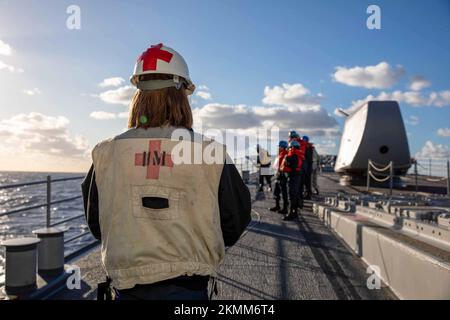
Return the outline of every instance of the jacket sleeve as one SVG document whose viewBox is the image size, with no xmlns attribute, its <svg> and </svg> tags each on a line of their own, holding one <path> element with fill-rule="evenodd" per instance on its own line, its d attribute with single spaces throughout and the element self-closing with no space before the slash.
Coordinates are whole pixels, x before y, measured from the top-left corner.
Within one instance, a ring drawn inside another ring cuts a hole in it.
<svg viewBox="0 0 450 320">
<path fill-rule="evenodd" d="M 250 193 L 247 187 L 244 183 L 234 164 L 225 164 L 221 175 L 218 194 L 220 214 L 221 226 L 225 246 L 231 246 L 236 243 L 248 225 L 251 219 L 251 198 Z"/>
<path fill-rule="evenodd" d="M 99 212 L 98 195 L 98 191 L 95 179 L 95 172 L 93 164 L 81 185 L 84 207 L 86 221 L 91 232 L 96 239 L 101 240 L 101 234 L 99 220 Z"/>
</svg>

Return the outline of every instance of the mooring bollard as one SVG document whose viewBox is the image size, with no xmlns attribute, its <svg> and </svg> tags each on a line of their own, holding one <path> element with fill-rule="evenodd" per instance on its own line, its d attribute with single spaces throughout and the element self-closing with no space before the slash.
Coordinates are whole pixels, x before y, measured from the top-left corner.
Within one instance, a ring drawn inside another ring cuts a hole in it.
<svg viewBox="0 0 450 320">
<path fill-rule="evenodd" d="M 45 228 L 34 230 L 33 232 L 40 240 L 38 247 L 38 270 L 39 274 L 44 275 L 52 276 L 61 274 L 64 270 L 64 230 L 57 228 Z"/>
<path fill-rule="evenodd" d="M 19 295 L 33 291 L 36 287 L 36 271 L 37 245 L 42 240 L 35 238 L 29 238 L 19 238 L 2 241 L 0 244 L 5 247 L 6 251 L 5 260 L 5 292 L 9 295 Z"/>
</svg>

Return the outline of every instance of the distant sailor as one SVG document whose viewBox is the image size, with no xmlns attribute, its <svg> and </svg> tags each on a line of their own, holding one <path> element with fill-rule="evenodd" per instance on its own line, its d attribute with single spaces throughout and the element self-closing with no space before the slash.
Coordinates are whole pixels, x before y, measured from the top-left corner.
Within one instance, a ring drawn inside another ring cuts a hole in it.
<svg viewBox="0 0 450 320">
<path fill-rule="evenodd" d="M 257 164 L 259 168 L 259 191 L 262 192 L 263 190 L 264 185 L 264 181 L 265 179 L 269 187 L 269 191 L 271 191 L 271 180 L 272 176 L 271 171 L 270 165 L 271 167 L 271 159 L 269 154 L 268 151 L 263 148 L 262 148 L 258 143 L 256 147 L 257 151 Z"/>
<path fill-rule="evenodd" d="M 300 178 L 302 163 L 302 155 L 300 151 L 300 145 L 298 141 L 292 140 L 289 144 L 289 150 L 287 155 L 284 160 L 283 164 L 283 168 L 288 174 L 288 182 L 289 194 L 290 208 L 289 213 L 282 220 L 295 220 L 298 216 L 298 206 L 299 196 L 298 198 L 300 183 Z"/>
<path fill-rule="evenodd" d="M 300 156 L 302 161 L 302 163 L 305 158 L 306 146 L 305 142 L 301 139 L 300 135 L 295 131 L 290 131 L 289 134 L 289 142 L 293 141 L 297 141 L 300 147 L 299 148 Z M 303 176 L 303 171 L 300 172 L 298 191 L 299 189 L 297 204 L 299 208 L 303 208 L 303 184 L 302 180 Z"/>
<path fill-rule="evenodd" d="M 171 48 L 159 44 L 150 47 L 138 59 L 131 81 L 138 89 L 132 99 L 128 124 L 129 130 L 122 134 L 97 144 L 92 153 L 93 164 L 82 186 L 87 221 L 92 234 L 102 242 L 102 261 L 112 285 L 118 294 L 118 299 L 207 299 L 207 287 L 210 276 L 214 276 L 219 265 L 224 259 L 225 247 L 234 245 L 250 221 L 251 201 L 249 190 L 243 182 L 236 168 L 224 151 L 220 162 L 187 163 L 176 161 L 175 148 L 181 144 L 188 149 L 192 160 L 195 149 L 203 150 L 215 142 L 208 140 L 192 131 L 192 114 L 187 95 L 192 93 L 195 88 L 189 77 L 187 65 L 181 55 Z M 182 140 L 173 139 L 175 130 L 180 130 L 189 137 Z"/>
<path fill-rule="evenodd" d="M 302 139 L 304 145 L 305 153 L 304 151 L 305 157 L 305 161 L 303 162 L 302 173 L 300 192 L 304 197 L 305 200 L 310 200 L 312 193 L 312 182 L 313 162 L 314 148 L 313 144 L 309 142 L 309 136 L 303 136 Z"/>
<path fill-rule="evenodd" d="M 270 211 L 280 213 L 285 215 L 288 213 L 288 209 L 289 201 L 288 203 L 287 181 L 287 177 L 284 165 L 283 166 L 284 159 L 288 153 L 287 148 L 288 150 L 288 145 L 287 141 L 279 141 L 279 152 L 278 157 L 276 162 L 277 168 L 276 179 L 274 191 L 274 195 L 276 203 L 275 207 L 271 208 L 270 207 Z M 280 207 L 280 201 L 281 197 L 280 194 L 282 195 L 283 201 L 283 208 Z"/>
</svg>

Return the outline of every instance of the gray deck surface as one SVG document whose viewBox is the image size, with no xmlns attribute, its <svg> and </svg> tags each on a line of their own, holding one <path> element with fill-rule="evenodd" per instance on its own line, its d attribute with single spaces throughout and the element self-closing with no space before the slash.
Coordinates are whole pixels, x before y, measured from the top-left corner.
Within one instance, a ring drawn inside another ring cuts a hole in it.
<svg viewBox="0 0 450 320">
<path fill-rule="evenodd" d="M 219 299 L 390 299 L 395 298 L 386 287 L 379 290 L 368 290 L 366 286 L 367 273 L 365 274 L 366 267 L 359 258 L 350 252 L 334 234 L 330 232 L 310 210 L 311 202 L 307 204 L 300 217 L 299 221 L 289 222 L 282 221 L 280 215 L 266 210 L 273 202 L 269 196 L 269 201 L 259 201 L 255 203 L 253 208 L 259 213 L 261 219 L 254 219 L 247 232 L 236 245 L 228 250 L 225 260 L 219 270 Z"/>
<path fill-rule="evenodd" d="M 270 212 L 267 208 L 273 205 L 272 195 L 267 191 L 262 198 L 253 203 L 253 220 L 245 233 L 236 245 L 227 250 L 226 257 L 218 272 L 218 284 L 219 294 L 212 299 L 396 299 L 390 290 L 384 286 L 379 290 L 369 290 L 366 286 L 366 265 L 346 247 L 311 211 L 311 202 L 307 202 L 298 221 L 284 222 L 279 214 Z M 81 290 L 63 290 L 54 295 L 52 299 L 96 299 L 96 284 L 105 278 L 101 267 L 99 249 L 97 248 L 72 263 L 81 267 L 82 281 Z M 319 187 L 331 188 L 329 179 L 319 177 Z M 252 196 L 256 195 L 252 186 Z"/>
</svg>

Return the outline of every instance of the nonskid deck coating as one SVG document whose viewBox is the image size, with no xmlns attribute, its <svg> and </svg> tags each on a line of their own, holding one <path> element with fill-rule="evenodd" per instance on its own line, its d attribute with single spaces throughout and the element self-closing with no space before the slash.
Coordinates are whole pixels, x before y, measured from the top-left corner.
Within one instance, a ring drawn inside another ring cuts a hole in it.
<svg viewBox="0 0 450 320">
<path fill-rule="evenodd" d="M 253 219 L 245 233 L 234 247 L 228 249 L 224 260 L 218 271 L 218 295 L 212 299 L 332 299 L 397 299 L 385 285 L 381 289 L 369 290 L 366 285 L 367 278 L 366 265 L 343 244 L 344 243 L 311 212 L 311 202 L 307 202 L 298 221 L 283 222 L 279 214 L 270 212 L 267 208 L 273 205 L 272 194 L 267 192 L 256 197 L 255 188 L 251 187 L 253 199 L 259 199 L 253 202 Z M 72 263 L 80 267 L 82 278 L 81 289 L 62 290 L 54 295 L 51 299 L 95 299 L 97 283 L 105 280 L 105 274 L 101 266 L 99 247 Z M 323 178 L 319 178 L 319 183 L 324 184 Z"/>
</svg>

